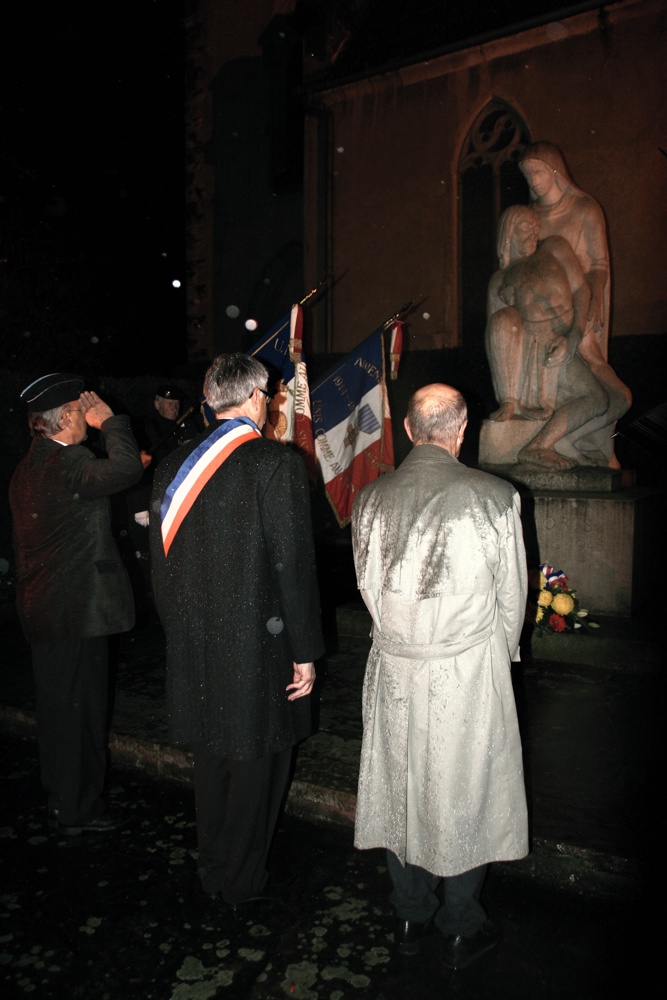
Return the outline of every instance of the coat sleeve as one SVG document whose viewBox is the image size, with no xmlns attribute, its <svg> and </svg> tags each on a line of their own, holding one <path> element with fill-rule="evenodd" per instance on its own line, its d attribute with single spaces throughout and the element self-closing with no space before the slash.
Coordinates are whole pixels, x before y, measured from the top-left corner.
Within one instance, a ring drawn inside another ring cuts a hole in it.
<svg viewBox="0 0 667 1000">
<path fill-rule="evenodd" d="M 527 595 L 527 575 L 525 549 L 522 531 L 521 516 L 521 504 L 519 496 L 515 491 L 512 504 L 505 513 L 500 532 L 499 549 L 499 564 L 496 576 L 496 582 L 498 609 L 504 630 L 511 660 L 516 661 L 520 660 L 519 641 L 524 621 Z"/>
<path fill-rule="evenodd" d="M 288 637 L 293 660 L 298 663 L 314 661 L 323 655 L 325 650 L 321 626 L 321 617 L 310 512 L 309 486 L 303 460 L 287 447 L 284 451 L 260 502 L 261 519 L 274 582 L 278 590 L 282 617 Z"/>
<path fill-rule="evenodd" d="M 139 450 L 131 430 L 129 418 L 119 415 L 110 417 L 102 424 L 102 432 L 107 458 L 97 458 L 86 448 L 75 446 L 66 448 L 64 455 L 65 472 L 68 489 L 86 500 L 94 500 L 120 492 L 140 481 L 143 471 Z"/>
</svg>

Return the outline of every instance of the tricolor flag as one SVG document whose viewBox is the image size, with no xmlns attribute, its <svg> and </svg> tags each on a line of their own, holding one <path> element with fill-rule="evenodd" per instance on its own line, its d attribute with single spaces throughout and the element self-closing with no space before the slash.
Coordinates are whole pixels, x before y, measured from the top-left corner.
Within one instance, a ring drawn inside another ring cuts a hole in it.
<svg viewBox="0 0 667 1000">
<path fill-rule="evenodd" d="M 311 390 L 311 401 L 316 457 L 322 473 L 328 498 L 342 527 L 349 522 L 354 498 L 361 487 L 394 467 L 393 441 L 385 378 L 383 326 L 368 337 L 339 364 L 329 371 Z"/>
<path fill-rule="evenodd" d="M 302 331 L 303 323 L 303 313 L 301 305 L 295 304 L 290 313 L 272 328 L 269 333 L 247 351 L 248 355 L 256 357 L 266 365 L 270 373 L 269 383 L 274 395 L 269 405 L 269 415 L 264 430 L 264 436 L 282 443 L 293 443 L 303 455 L 311 479 L 315 479 L 315 463 L 310 399 L 306 365 L 303 359 Z"/>
</svg>

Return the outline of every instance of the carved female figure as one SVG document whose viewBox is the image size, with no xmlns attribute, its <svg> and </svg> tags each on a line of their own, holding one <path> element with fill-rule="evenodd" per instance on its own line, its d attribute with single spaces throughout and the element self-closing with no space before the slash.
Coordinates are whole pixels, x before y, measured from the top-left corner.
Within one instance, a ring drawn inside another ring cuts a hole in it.
<svg viewBox="0 0 667 1000">
<path fill-rule="evenodd" d="M 528 146 L 520 157 L 519 165 L 529 185 L 531 206 L 538 215 L 541 239 L 559 235 L 567 241 L 579 260 L 590 292 L 590 302 L 579 349 L 580 353 L 608 393 L 610 403 L 607 413 L 590 428 L 587 439 L 581 442 L 582 451 L 587 452 L 590 464 L 619 467 L 614 452 L 612 435 L 616 421 L 628 410 L 632 399 L 630 391 L 607 362 L 610 307 L 610 265 L 606 226 L 603 212 L 598 202 L 575 185 L 559 148 L 550 142 L 537 142 Z"/>
<path fill-rule="evenodd" d="M 490 281 L 487 304 L 486 348 L 491 367 L 495 393 L 501 407 L 490 416 L 496 422 L 517 419 L 542 421 L 543 425 L 519 454 L 519 460 L 558 469 L 591 463 L 579 446 L 594 422 L 605 415 L 609 407 L 609 396 L 579 351 L 590 303 L 590 291 L 575 253 L 563 237 L 552 236 L 540 241 L 539 221 L 535 212 L 527 206 L 513 206 L 503 213 L 499 224 L 498 249 L 500 268 Z"/>
</svg>

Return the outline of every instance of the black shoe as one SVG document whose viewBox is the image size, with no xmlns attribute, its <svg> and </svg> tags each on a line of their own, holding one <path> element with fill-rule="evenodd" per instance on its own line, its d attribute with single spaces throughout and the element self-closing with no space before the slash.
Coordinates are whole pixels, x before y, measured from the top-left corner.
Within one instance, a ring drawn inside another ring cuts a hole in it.
<svg viewBox="0 0 667 1000">
<path fill-rule="evenodd" d="M 420 940 L 424 933 L 426 926 L 424 923 L 399 918 L 395 921 L 394 932 L 394 940 L 398 954 L 404 956 L 414 956 L 418 954 L 420 949 Z"/>
<path fill-rule="evenodd" d="M 114 830 L 121 826 L 123 821 L 123 816 L 118 812 L 110 811 L 103 814 L 99 817 L 84 824 L 78 825 L 68 825 L 57 821 L 57 828 L 58 832 L 66 836 L 77 836 L 84 832 L 102 833 Z"/>
<path fill-rule="evenodd" d="M 270 875 L 262 889 L 255 894 L 240 901 L 231 903 L 222 896 L 223 903 L 238 915 L 242 915 L 246 910 L 259 906 L 265 907 L 276 906 L 280 907 L 289 905 L 290 891 L 297 883 L 297 874 L 291 874 L 277 879 Z"/>
<path fill-rule="evenodd" d="M 488 919 L 473 936 L 449 935 L 445 939 L 443 962 L 446 968 L 453 970 L 464 969 L 486 953 L 494 949 L 500 942 L 502 935 L 501 928 Z"/>
</svg>

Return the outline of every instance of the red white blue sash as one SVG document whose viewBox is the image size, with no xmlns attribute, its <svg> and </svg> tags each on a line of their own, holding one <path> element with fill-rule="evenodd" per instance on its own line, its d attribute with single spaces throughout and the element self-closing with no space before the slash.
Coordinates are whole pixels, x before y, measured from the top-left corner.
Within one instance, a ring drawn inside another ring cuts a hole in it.
<svg viewBox="0 0 667 1000">
<path fill-rule="evenodd" d="M 204 486 L 232 453 L 240 446 L 248 441 L 261 436 L 259 429 L 253 421 L 246 417 L 239 417 L 224 421 L 200 444 L 194 449 L 180 467 L 176 475 L 167 488 L 160 508 L 162 540 L 165 556 L 186 516 L 192 507 Z"/>
</svg>

